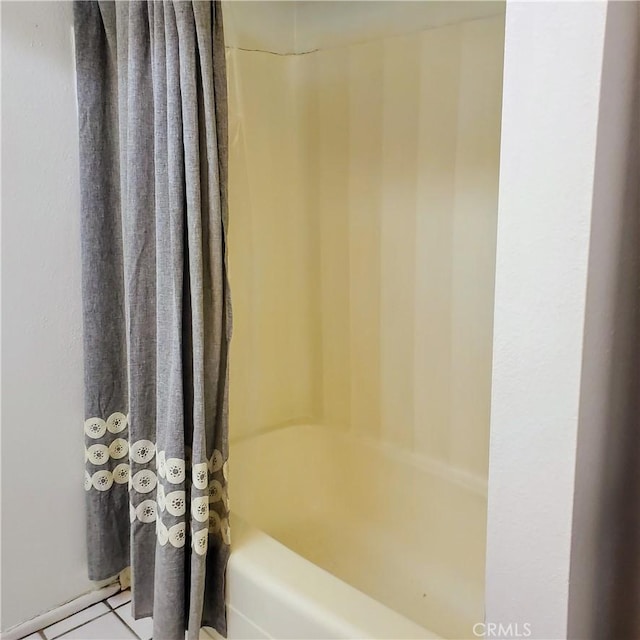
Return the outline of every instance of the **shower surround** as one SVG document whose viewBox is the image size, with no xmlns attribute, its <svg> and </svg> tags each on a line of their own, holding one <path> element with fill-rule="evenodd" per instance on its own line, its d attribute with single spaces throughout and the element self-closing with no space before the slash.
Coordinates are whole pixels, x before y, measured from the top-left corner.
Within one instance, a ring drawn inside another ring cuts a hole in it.
<svg viewBox="0 0 640 640">
<path fill-rule="evenodd" d="M 474 623 L 482 622 L 493 310 L 504 27 L 502 8 L 493 4 L 493 14 L 428 28 L 381 31 L 325 43 L 320 29 L 309 35 L 309 52 L 290 55 L 263 48 L 270 44 L 248 38 L 249 20 L 229 6 L 226 13 L 230 112 L 230 276 L 234 297 L 234 334 L 230 362 L 230 424 L 233 513 L 249 525 L 235 542 L 229 572 L 232 638 L 234 615 L 254 624 L 268 637 L 295 637 L 296 631 L 257 612 L 247 613 L 235 569 L 242 565 L 249 580 L 251 562 L 271 564 L 261 530 L 284 545 L 283 573 L 261 581 L 262 598 L 279 598 L 288 579 L 300 588 L 293 558 L 297 558 L 310 580 L 329 580 L 322 569 L 366 595 L 368 604 L 336 608 L 319 592 L 296 605 L 281 599 L 282 614 L 332 620 L 328 627 L 310 625 L 296 637 L 353 637 L 354 629 L 368 637 L 470 637 Z M 353 3 L 329 3 L 325 16 L 349 18 Z M 367 624 L 374 603 L 381 617 L 386 623 Z M 392 9 L 384 3 L 366 3 L 371 11 Z"/>
</svg>

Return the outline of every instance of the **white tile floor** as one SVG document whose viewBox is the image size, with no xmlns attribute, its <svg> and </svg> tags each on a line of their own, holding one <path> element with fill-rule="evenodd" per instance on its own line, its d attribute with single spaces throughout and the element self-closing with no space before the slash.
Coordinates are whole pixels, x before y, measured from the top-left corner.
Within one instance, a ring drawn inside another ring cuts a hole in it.
<svg viewBox="0 0 640 640">
<path fill-rule="evenodd" d="M 131 614 L 131 595 L 129 590 L 122 591 L 102 602 L 91 606 L 69 617 L 24 638 L 25 640 L 152 640 L 152 618 L 134 620 Z M 211 640 L 214 636 L 201 629 L 200 640 Z"/>
</svg>

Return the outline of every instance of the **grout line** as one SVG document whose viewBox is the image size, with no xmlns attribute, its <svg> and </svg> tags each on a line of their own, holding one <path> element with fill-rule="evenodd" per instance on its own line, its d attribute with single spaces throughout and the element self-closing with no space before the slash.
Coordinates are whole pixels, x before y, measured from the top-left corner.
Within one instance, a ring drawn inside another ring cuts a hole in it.
<svg viewBox="0 0 640 640">
<path fill-rule="evenodd" d="M 52 637 L 50 640 L 55 640 L 65 634 L 69 633 L 89 624 L 101 618 L 109 615 L 113 613 L 119 622 L 139 640 L 141 640 L 139 635 L 119 616 L 117 615 L 116 610 L 110 607 L 110 610 L 101 614 L 95 618 L 92 619 L 74 627 L 64 631 L 60 634 Z M 44 640 L 47 640 L 43 632 L 45 630 L 40 630 L 39 633 Z M 127 603 L 120 606 L 125 606 Z"/>
<path fill-rule="evenodd" d="M 66 634 L 81 628 L 97 620 L 113 613 L 119 622 L 137 638 L 137 640 L 142 640 L 136 631 L 122 618 L 117 614 L 117 610 L 131 604 L 130 602 L 124 603 L 115 608 L 106 599 L 102 601 L 107 605 L 109 610 L 95 617 L 76 626 L 69 628 L 57 635 L 53 636 L 49 639 L 45 636 L 44 632 L 49 626 L 34 632 L 43 640 L 55 640 Z M 72 614 L 57 622 L 61 622 L 89 608 L 95 605 L 90 605 L 73 614 Z M 207 629 L 203 629 L 206 635 L 213 640 L 214 636 L 209 633 Z"/>
<path fill-rule="evenodd" d="M 107 598 L 121 590 L 117 582 L 112 582 L 100 588 L 87 592 L 52 609 L 44 612 L 31 619 L 7 629 L 2 635 L 3 640 L 20 640 L 32 634 L 40 632 L 69 617 L 94 605 L 102 602 Z"/>
<path fill-rule="evenodd" d="M 140 637 L 132 627 L 122 618 L 117 614 L 117 609 L 119 609 L 127 605 L 132 603 L 130 601 L 129 603 L 125 603 L 121 605 L 116 609 L 113 609 L 113 611 L 116 616 L 125 627 L 132 632 L 135 637 L 139 640 L 143 640 Z"/>
<path fill-rule="evenodd" d="M 141 640 L 140 636 L 136 633 L 134 629 L 125 622 L 116 612 L 116 610 L 113 610 L 113 612 L 116 617 L 124 627 L 130 631 L 138 640 Z M 126 603 L 124 604 L 128 604 L 130 603 Z M 122 605 L 120 606 L 124 606 L 126 605 Z"/>
<path fill-rule="evenodd" d="M 117 606 L 113 606 L 108 600 L 124 592 L 130 590 L 129 588 L 125 589 L 122 589 L 108 599 L 106 599 L 103 601 L 111 610 L 115 612 L 118 609 L 127 604 L 131 604 L 132 602 L 131 597 L 128 602 L 126 602 L 122 603 Z"/>
<path fill-rule="evenodd" d="M 55 636 L 54 636 L 49 640 L 54 640 L 65 634 L 80 628 L 111 613 L 111 611 L 107 611 L 95 617 L 76 626 L 66 630 Z M 40 632 L 46 640 L 46 636 L 44 634 L 44 629 L 40 631 Z M 73 616 L 69 616 L 62 620 L 65 620 Z"/>
</svg>

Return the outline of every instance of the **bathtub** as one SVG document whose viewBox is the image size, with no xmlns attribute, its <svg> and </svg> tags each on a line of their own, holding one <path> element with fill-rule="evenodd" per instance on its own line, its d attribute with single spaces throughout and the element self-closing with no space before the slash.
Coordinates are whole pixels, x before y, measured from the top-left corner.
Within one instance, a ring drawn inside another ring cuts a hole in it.
<svg viewBox="0 0 640 640">
<path fill-rule="evenodd" d="M 227 577 L 229 638 L 473 638 L 473 625 L 483 620 L 483 593 L 486 505 L 486 490 L 481 481 L 410 453 L 349 432 L 320 425 L 292 425 L 232 443 L 230 463 L 232 478 L 232 550 Z"/>
</svg>

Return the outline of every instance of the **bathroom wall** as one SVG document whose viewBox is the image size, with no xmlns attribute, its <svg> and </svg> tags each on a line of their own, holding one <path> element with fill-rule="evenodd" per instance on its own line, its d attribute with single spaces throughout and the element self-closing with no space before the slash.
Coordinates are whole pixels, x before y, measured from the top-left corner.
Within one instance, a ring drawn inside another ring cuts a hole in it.
<svg viewBox="0 0 640 640">
<path fill-rule="evenodd" d="M 507 8 L 495 315 L 486 587 L 486 618 L 490 623 L 529 625 L 529 638 L 638 638 L 639 531 L 638 520 L 638 309 L 639 247 L 638 192 L 638 85 L 639 19 L 637 2 L 538 3 L 512 2 Z"/>
<path fill-rule="evenodd" d="M 265 51 L 277 54 L 298 54 L 333 48 L 437 28 L 443 26 L 495 16 L 505 12 L 505 0 L 456 0 L 429 0 L 423 3 L 412 0 L 360 0 L 356 2 L 345 2 L 341 0 L 295 0 L 270 0 L 268 4 L 261 0 L 223 0 L 226 45 L 232 48 Z"/>
<path fill-rule="evenodd" d="M 234 437 L 287 422 L 314 419 L 334 428 L 348 428 L 433 458 L 482 479 L 487 469 L 498 157 L 500 132 L 503 15 L 291 56 L 229 48 L 232 120 L 230 265 L 236 321 L 231 367 L 231 430 Z"/>
<path fill-rule="evenodd" d="M 310 251 L 312 226 L 309 210 L 303 204 L 302 160 L 293 69 L 287 58 L 264 53 L 233 51 L 228 54 L 230 119 L 230 241 L 229 256 L 234 313 L 234 335 L 230 360 L 231 378 L 231 435 L 236 437 L 293 420 L 306 420 L 318 415 L 316 373 L 319 367 L 312 357 L 312 345 L 317 336 L 317 311 L 313 308 L 315 288 L 313 256 Z"/>
<path fill-rule="evenodd" d="M 594 637 L 640 638 L 640 509 L 640 470 L 637 455 L 640 450 L 640 322 L 640 116 L 640 4 L 611 2 L 608 6 L 605 31 L 593 191 L 593 203 L 586 300 L 571 552 L 568 638 L 576 639 Z"/>
<path fill-rule="evenodd" d="M 82 358 L 79 235 L 79 198 L 71 2 L 2 2 L 2 465 L 2 630 L 29 619 L 93 588 L 87 579 L 84 534 Z"/>
</svg>

